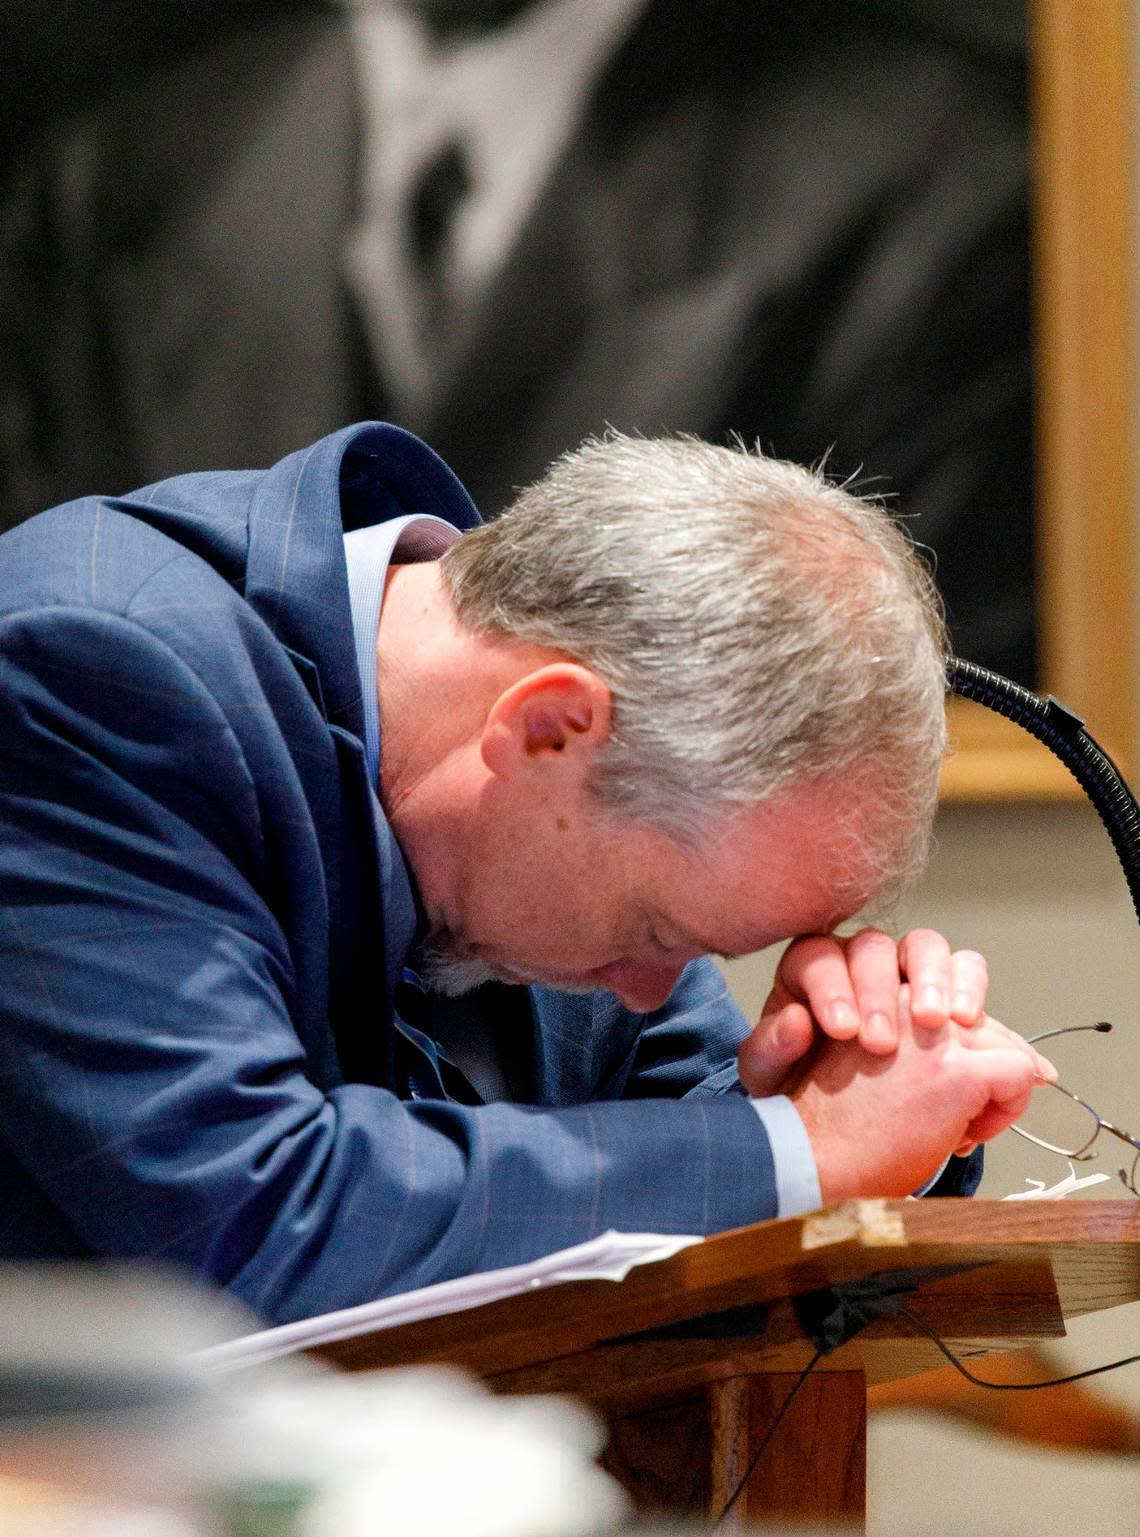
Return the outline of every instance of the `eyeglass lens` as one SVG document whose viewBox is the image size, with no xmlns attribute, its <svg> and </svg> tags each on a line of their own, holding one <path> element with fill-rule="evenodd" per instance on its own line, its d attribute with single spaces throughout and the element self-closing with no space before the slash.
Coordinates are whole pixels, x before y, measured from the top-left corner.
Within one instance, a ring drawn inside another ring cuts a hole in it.
<svg viewBox="0 0 1140 1537">
<path fill-rule="evenodd" d="M 1023 1136 L 1048 1150 L 1067 1157 L 1078 1159 L 1085 1157 L 1096 1141 L 1100 1127 L 1096 1114 L 1086 1105 L 1063 1088 L 1052 1084 L 1042 1084 L 1034 1093 L 1027 1109 L 1014 1128 Z"/>
</svg>

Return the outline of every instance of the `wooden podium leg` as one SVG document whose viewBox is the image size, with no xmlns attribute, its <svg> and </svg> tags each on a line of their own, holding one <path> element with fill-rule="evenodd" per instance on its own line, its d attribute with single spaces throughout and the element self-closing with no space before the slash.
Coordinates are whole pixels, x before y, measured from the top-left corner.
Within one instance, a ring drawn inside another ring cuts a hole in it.
<svg viewBox="0 0 1140 1537">
<path fill-rule="evenodd" d="M 611 1438 L 602 1463 L 626 1488 L 641 1511 L 720 1515 L 797 1379 L 797 1374 L 747 1375 L 709 1384 L 705 1391 L 676 1402 L 610 1418 Z M 812 1374 L 802 1385 L 725 1524 L 731 1526 L 761 1518 L 772 1521 L 863 1526 L 865 1519 L 866 1461 L 866 1384 L 862 1371 Z"/>
<path fill-rule="evenodd" d="M 826 1524 L 865 1525 L 866 1475 L 866 1383 L 862 1371 L 813 1373 L 799 1389 L 727 1521 L 766 1520 Z M 708 1390 L 712 1443 L 711 1511 L 716 1515 L 726 1506 L 798 1378 L 793 1374 L 759 1374 L 712 1384 Z"/>
</svg>

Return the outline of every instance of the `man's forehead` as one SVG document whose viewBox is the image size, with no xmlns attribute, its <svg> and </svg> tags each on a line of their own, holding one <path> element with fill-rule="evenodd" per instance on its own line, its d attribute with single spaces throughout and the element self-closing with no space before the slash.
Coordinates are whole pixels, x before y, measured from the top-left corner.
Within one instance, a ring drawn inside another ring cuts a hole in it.
<svg viewBox="0 0 1140 1537">
<path fill-rule="evenodd" d="M 732 820 L 707 851 L 696 858 L 692 882 L 678 885 L 668 893 L 667 908 L 679 933 L 693 946 L 729 959 L 752 953 L 799 933 L 830 931 L 860 910 L 872 896 L 876 883 L 860 853 L 860 843 L 848 820 L 839 811 L 835 800 L 821 807 L 815 798 L 789 796 Z"/>
</svg>

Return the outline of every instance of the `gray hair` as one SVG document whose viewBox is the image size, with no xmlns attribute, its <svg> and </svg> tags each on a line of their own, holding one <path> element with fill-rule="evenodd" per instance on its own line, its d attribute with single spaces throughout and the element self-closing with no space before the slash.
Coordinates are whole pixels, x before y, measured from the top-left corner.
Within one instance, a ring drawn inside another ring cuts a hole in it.
<svg viewBox="0 0 1140 1537">
<path fill-rule="evenodd" d="M 690 848 L 707 839 L 718 821 L 772 799 L 802 780 L 843 781 L 861 801 L 840 837 L 843 864 L 857 864 L 866 894 L 909 878 L 925 859 L 945 738 L 944 629 L 931 575 L 882 506 L 856 497 L 823 474 L 734 446 L 715 446 L 687 436 L 654 440 L 608 434 L 562 457 L 497 520 L 462 537 L 442 559 L 445 586 L 460 622 L 476 633 L 518 638 L 563 652 L 596 672 L 613 693 L 613 733 L 597 759 L 593 789 L 604 804 L 657 827 Z"/>
</svg>

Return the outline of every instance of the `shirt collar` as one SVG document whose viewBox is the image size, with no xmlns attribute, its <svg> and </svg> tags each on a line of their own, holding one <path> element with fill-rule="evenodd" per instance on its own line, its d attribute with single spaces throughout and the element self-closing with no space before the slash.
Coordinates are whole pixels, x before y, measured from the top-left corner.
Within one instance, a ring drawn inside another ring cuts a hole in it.
<svg viewBox="0 0 1140 1537">
<path fill-rule="evenodd" d="M 455 527 L 439 518 L 419 513 L 391 519 L 344 534 L 355 653 L 362 687 L 365 756 L 371 785 L 379 793 L 380 745 L 377 663 L 378 626 L 387 570 L 391 562 L 408 563 L 437 558 L 460 535 Z"/>
</svg>

